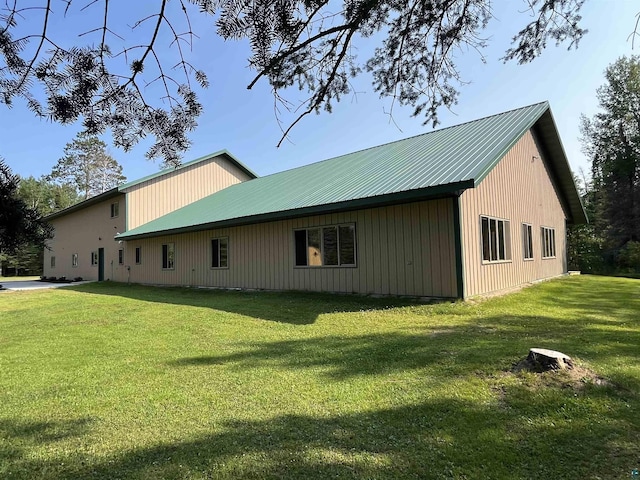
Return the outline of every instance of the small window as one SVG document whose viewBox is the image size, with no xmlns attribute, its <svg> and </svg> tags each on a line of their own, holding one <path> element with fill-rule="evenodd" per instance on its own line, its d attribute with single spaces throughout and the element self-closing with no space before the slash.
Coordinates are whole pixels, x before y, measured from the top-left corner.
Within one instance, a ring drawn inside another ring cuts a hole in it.
<svg viewBox="0 0 640 480">
<path fill-rule="evenodd" d="M 162 269 L 174 269 L 175 249 L 174 243 L 162 244 Z"/>
<path fill-rule="evenodd" d="M 51 268 L 55 268 L 55 256 L 52 256 L 50 259 L 50 264 Z"/>
<path fill-rule="evenodd" d="M 507 220 L 481 216 L 481 229 L 482 251 L 482 257 L 484 262 L 492 262 L 511 261 L 510 222 Z"/>
<path fill-rule="evenodd" d="M 541 227 L 542 254 L 542 258 L 556 258 L 555 233 L 555 228 Z"/>
<path fill-rule="evenodd" d="M 111 218 L 114 218 L 119 216 L 119 202 L 115 202 L 110 205 Z"/>
<path fill-rule="evenodd" d="M 529 224 L 522 224 L 523 237 L 523 256 L 524 260 L 533 260 L 532 230 L 532 226 Z"/>
<path fill-rule="evenodd" d="M 98 263 L 98 253 L 97 251 L 93 251 L 92 253 L 91 251 L 91 264 L 92 266 L 96 266 Z"/>
<path fill-rule="evenodd" d="M 137 264 L 141 264 L 141 247 L 136 247 L 135 250 L 135 263 Z"/>
<path fill-rule="evenodd" d="M 119 249 L 118 252 L 118 263 L 119 265 L 123 265 L 124 263 L 124 251 L 123 249 Z"/>
<path fill-rule="evenodd" d="M 295 266 L 356 266 L 356 254 L 355 225 L 348 224 L 305 229 L 294 231 L 295 261 Z"/>
<path fill-rule="evenodd" d="M 76 253 L 72 254 L 72 267 L 78 267 L 78 255 L 79 254 Z"/>
<path fill-rule="evenodd" d="M 211 240 L 211 268 L 228 268 L 228 238 L 216 238 Z"/>
</svg>

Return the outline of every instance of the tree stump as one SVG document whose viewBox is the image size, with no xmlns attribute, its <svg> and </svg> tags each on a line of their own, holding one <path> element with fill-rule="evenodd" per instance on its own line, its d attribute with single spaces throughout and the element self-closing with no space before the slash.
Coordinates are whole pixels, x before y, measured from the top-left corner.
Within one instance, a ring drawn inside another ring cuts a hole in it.
<svg viewBox="0 0 640 480">
<path fill-rule="evenodd" d="M 531 348 L 528 355 L 527 360 L 534 368 L 544 371 L 549 370 L 555 370 L 572 369 L 574 365 L 572 359 L 568 356 L 560 352 L 541 348 Z"/>
</svg>

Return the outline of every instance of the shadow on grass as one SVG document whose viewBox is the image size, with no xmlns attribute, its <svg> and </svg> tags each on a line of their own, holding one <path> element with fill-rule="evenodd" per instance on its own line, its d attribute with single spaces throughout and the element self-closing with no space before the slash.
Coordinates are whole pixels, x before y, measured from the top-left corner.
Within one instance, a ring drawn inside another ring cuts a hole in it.
<svg viewBox="0 0 640 480">
<path fill-rule="evenodd" d="M 283 415 L 264 421 L 231 421 L 212 433 L 183 441 L 133 449 L 108 458 L 70 455 L 52 460 L 42 460 L 25 454 L 13 459 L 10 468 L 14 478 L 38 478 L 51 480 L 80 479 L 288 478 L 294 479 L 331 478 L 620 478 L 637 455 L 633 445 L 616 445 L 615 440 L 625 419 L 615 409 L 609 413 L 611 421 L 592 424 L 581 419 L 580 402 L 566 392 L 559 392 L 552 398 L 533 396 L 527 400 L 529 411 L 557 422 L 542 425 L 533 417 L 520 413 L 510 405 L 512 395 L 518 397 L 522 393 L 506 390 L 504 407 L 451 398 L 434 400 L 414 405 L 319 418 L 305 415 Z"/>
<path fill-rule="evenodd" d="M 365 310 L 376 310 L 420 304 L 416 299 L 388 298 L 375 298 L 351 295 L 297 292 L 260 292 L 217 290 L 179 287 L 158 287 L 108 282 L 104 282 L 64 288 L 68 291 L 72 291 L 121 297 L 144 301 L 202 307 L 238 314 L 258 319 L 300 325 L 315 323 L 319 315 L 337 312 L 351 312 Z"/>
</svg>

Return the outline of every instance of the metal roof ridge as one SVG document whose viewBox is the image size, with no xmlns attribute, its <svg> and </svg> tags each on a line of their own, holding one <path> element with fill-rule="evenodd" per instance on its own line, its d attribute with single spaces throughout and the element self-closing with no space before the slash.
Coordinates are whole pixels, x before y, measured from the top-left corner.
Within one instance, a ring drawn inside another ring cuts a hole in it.
<svg viewBox="0 0 640 480">
<path fill-rule="evenodd" d="M 412 140 L 424 136 L 467 125 L 473 123 L 482 121 L 493 117 L 497 117 L 517 111 L 531 108 L 537 106 L 545 105 L 549 108 L 549 102 L 545 100 L 543 101 L 534 103 L 526 106 L 520 107 L 494 114 L 489 115 L 457 124 L 448 126 L 400 139 L 350 152 L 321 160 L 272 173 L 258 178 L 266 178 L 271 176 L 293 171 L 298 169 L 307 167 L 311 165 L 315 165 L 349 156 L 394 144 Z"/>
<path fill-rule="evenodd" d="M 177 171 L 215 158 L 222 155 L 228 156 L 232 161 L 236 163 L 238 167 L 251 175 L 255 178 L 258 178 L 258 175 L 241 162 L 232 154 L 227 149 L 223 149 L 218 151 L 205 155 L 181 164 L 175 167 L 170 167 L 128 182 L 118 186 L 120 191 L 138 185 L 143 182 L 164 176 Z"/>
</svg>

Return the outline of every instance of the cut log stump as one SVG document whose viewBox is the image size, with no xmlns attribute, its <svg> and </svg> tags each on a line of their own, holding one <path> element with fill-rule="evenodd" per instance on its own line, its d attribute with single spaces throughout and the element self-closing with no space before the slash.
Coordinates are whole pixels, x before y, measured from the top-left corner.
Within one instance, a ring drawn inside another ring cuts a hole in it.
<svg viewBox="0 0 640 480">
<path fill-rule="evenodd" d="M 528 355 L 527 360 L 535 369 L 539 369 L 543 371 L 550 370 L 555 370 L 572 369 L 574 365 L 572 359 L 568 356 L 560 352 L 541 348 L 531 348 Z"/>
</svg>

